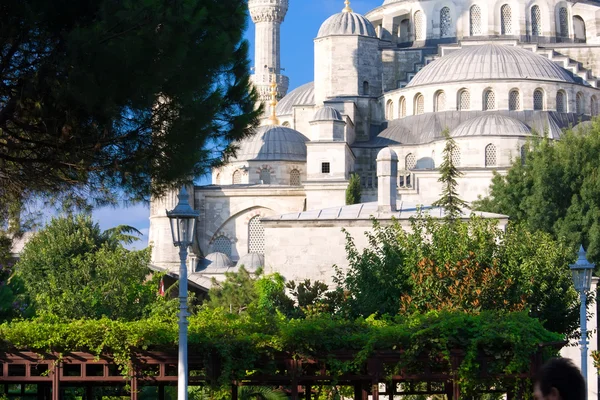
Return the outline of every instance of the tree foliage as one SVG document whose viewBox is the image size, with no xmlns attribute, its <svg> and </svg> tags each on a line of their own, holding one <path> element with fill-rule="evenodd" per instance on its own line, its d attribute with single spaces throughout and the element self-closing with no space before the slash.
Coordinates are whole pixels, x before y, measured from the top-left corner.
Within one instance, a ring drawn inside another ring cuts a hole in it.
<svg viewBox="0 0 600 400">
<path fill-rule="evenodd" d="M 87 0 L 75 2 L 64 0 L 38 0 L 30 1 L 6 0 L 0 4 L 0 99 L 0 202 L 4 206 L 10 196 L 25 197 L 31 194 L 78 194 L 87 199 L 108 200 L 120 188 L 131 198 L 148 198 L 151 188 L 156 194 L 173 184 L 201 174 L 231 151 L 230 142 L 250 135 L 261 110 L 255 109 L 256 93 L 249 84 L 248 45 L 243 39 L 247 18 L 247 2 L 243 0 L 204 1 L 200 0 L 165 1 L 151 0 L 114 1 L 110 0 Z"/>
<path fill-rule="evenodd" d="M 349 180 L 345 195 L 346 195 L 346 204 L 348 205 L 357 204 L 361 202 L 361 187 L 360 176 L 356 173 L 352 173 Z"/>
<path fill-rule="evenodd" d="M 456 143 L 446 130 L 445 130 L 446 142 L 443 152 L 443 161 L 440 166 L 440 177 L 437 182 L 442 183 L 442 193 L 440 198 L 431 205 L 445 209 L 448 219 L 455 219 L 461 216 L 463 207 L 464 209 L 468 204 L 459 197 L 457 186 L 458 186 L 457 179 L 461 177 L 462 173 L 455 166 L 452 158 L 454 153 L 458 150 Z"/>
<path fill-rule="evenodd" d="M 556 141 L 546 138 L 535 138 L 528 143 L 525 160 L 516 159 L 506 175 L 494 175 L 489 196 L 473 204 L 477 209 L 509 215 L 513 220 L 523 223 L 532 231 L 540 230 L 551 234 L 556 238 L 566 239 L 573 247 L 583 244 L 588 252 L 588 258 L 596 262 L 600 262 L 600 157 L 600 121 L 597 120 L 586 128 L 565 131 L 560 141 Z"/>
<path fill-rule="evenodd" d="M 7 236 L 0 232 L 0 323 L 14 318 L 27 316 L 31 311 L 22 281 L 14 275 L 14 260 L 11 259 L 11 250 L 12 240 Z"/>
<path fill-rule="evenodd" d="M 341 308 L 350 316 L 367 316 L 374 313 L 382 314 L 417 313 L 446 310 L 476 314 L 488 310 L 500 312 L 528 311 L 529 315 L 540 319 L 548 330 L 570 335 L 578 326 L 578 298 L 573 288 L 568 263 L 572 262 L 575 254 L 572 248 L 564 242 L 553 240 L 550 235 L 539 232 L 533 234 L 520 225 L 510 225 L 505 232 L 497 227 L 497 221 L 473 217 L 468 221 L 456 220 L 451 224 L 422 215 L 412 220 L 407 232 L 397 221 L 389 226 L 382 226 L 374 220 L 374 232 L 366 234 L 370 245 L 359 252 L 351 237 L 346 238 L 349 266 L 346 271 L 339 270 L 336 279 L 340 290 L 345 293 L 345 301 Z"/>
<path fill-rule="evenodd" d="M 89 216 L 80 215 L 54 219 L 27 243 L 16 266 L 16 274 L 23 282 L 32 300 L 38 314 L 64 319 L 95 318 L 106 316 L 110 318 L 132 320 L 148 316 L 156 299 L 157 279 L 146 279 L 150 274 L 148 267 L 150 258 L 149 250 L 131 251 L 124 248 L 120 241 L 123 229 L 102 232 Z"/>
</svg>

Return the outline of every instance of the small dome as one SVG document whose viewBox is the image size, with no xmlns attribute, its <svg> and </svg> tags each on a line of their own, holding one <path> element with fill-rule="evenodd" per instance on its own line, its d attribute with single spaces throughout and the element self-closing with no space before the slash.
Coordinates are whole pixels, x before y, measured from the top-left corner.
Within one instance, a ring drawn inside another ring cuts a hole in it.
<svg viewBox="0 0 600 400">
<path fill-rule="evenodd" d="M 335 35 L 353 35 L 377 38 L 377 34 L 371 22 L 362 15 L 352 12 L 345 12 L 343 11 L 328 18 L 321 26 L 318 33 L 317 38 Z"/>
<path fill-rule="evenodd" d="M 240 161 L 306 161 L 307 152 L 306 147 L 307 138 L 298 131 L 282 126 L 266 125 L 258 128 L 255 135 L 239 142 L 239 148 L 235 160 Z"/>
<path fill-rule="evenodd" d="M 226 270 L 234 265 L 233 263 L 227 255 L 223 253 L 217 252 L 208 254 L 204 259 L 201 259 L 198 263 L 199 270 L 207 270 L 211 271 L 220 270 Z"/>
<path fill-rule="evenodd" d="M 250 272 L 254 272 L 260 267 L 264 267 L 264 255 L 256 253 L 248 253 L 240 258 L 236 266 L 241 266 L 243 265 L 246 270 Z"/>
<path fill-rule="evenodd" d="M 419 71 L 406 87 L 411 87 L 421 85 L 478 80 L 500 80 L 505 79 L 554 81 L 574 83 L 572 76 L 567 71 L 545 57 L 521 48 L 509 45 L 488 44 L 479 46 L 466 46 L 459 50 L 454 51 L 432 62 Z"/>
<path fill-rule="evenodd" d="M 457 127 L 451 132 L 451 137 L 484 136 L 531 136 L 531 130 L 522 122 L 513 118 L 495 114 L 491 114 L 478 117 L 468 120 Z"/>
<path fill-rule="evenodd" d="M 291 115 L 293 112 L 293 106 L 311 106 L 315 104 L 314 97 L 314 82 L 310 82 L 299 87 L 290 92 L 280 100 L 276 107 L 276 112 L 278 116 L 287 115 Z"/>
<path fill-rule="evenodd" d="M 382 161 L 398 161 L 398 157 L 395 151 L 388 147 L 384 148 L 378 152 L 376 160 L 377 162 Z"/>
<path fill-rule="evenodd" d="M 330 107 L 326 106 L 319 109 L 315 114 L 312 121 L 343 121 L 341 113 L 337 109 Z"/>
</svg>

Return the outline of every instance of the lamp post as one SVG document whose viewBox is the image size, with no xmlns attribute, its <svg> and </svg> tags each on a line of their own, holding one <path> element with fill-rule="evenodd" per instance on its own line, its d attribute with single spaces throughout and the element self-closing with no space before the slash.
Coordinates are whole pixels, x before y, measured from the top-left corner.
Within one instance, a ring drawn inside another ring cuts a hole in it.
<svg viewBox="0 0 600 400">
<path fill-rule="evenodd" d="M 178 365 L 178 400 L 188 400 L 188 365 L 187 342 L 188 325 L 187 318 L 187 290 L 188 286 L 187 269 L 186 261 L 188 252 L 187 248 L 192 244 L 195 231 L 196 222 L 199 212 L 192 209 L 188 200 L 188 193 L 183 186 L 178 195 L 179 202 L 172 211 L 166 211 L 170 224 L 174 246 L 179 247 L 180 262 L 179 275 L 179 342 Z"/>
<path fill-rule="evenodd" d="M 587 338 L 587 322 L 586 313 L 587 309 L 586 304 L 586 293 L 590 290 L 591 286 L 592 275 L 595 265 L 589 262 L 586 257 L 586 253 L 582 245 L 580 248 L 577 261 L 573 264 L 570 265 L 574 283 L 574 287 L 580 296 L 580 323 L 581 337 L 580 341 L 581 355 L 581 371 L 586 383 L 586 399 L 587 397 L 587 347 L 588 343 Z"/>
</svg>

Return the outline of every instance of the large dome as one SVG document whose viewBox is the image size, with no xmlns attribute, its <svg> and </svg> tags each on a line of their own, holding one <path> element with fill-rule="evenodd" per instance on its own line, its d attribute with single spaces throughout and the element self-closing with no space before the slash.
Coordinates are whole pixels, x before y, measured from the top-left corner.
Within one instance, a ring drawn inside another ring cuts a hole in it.
<svg viewBox="0 0 600 400">
<path fill-rule="evenodd" d="M 258 128 L 255 135 L 240 142 L 236 157 L 236 161 L 306 161 L 307 152 L 306 147 L 307 138 L 299 132 L 287 127 L 280 126 L 266 125 Z"/>
<path fill-rule="evenodd" d="M 277 115 L 291 115 L 293 111 L 293 106 L 311 106 L 315 104 L 314 97 L 314 82 L 311 82 L 298 87 L 282 98 L 280 102 L 277 104 L 276 109 Z"/>
<path fill-rule="evenodd" d="M 531 135 L 531 130 L 522 122 L 516 119 L 501 115 L 492 114 L 481 116 L 468 120 L 457 127 L 451 132 L 451 137 L 485 136 L 527 136 Z"/>
<path fill-rule="evenodd" d="M 480 46 L 466 46 L 432 62 L 419 71 L 406 87 L 423 85 L 476 80 L 498 80 L 507 79 L 556 81 L 574 83 L 572 76 L 557 64 L 542 56 L 521 48 L 508 45 L 487 44 Z"/>
<path fill-rule="evenodd" d="M 378 37 L 373 26 L 370 21 L 363 16 L 353 12 L 343 11 L 330 17 L 321 25 L 317 37 L 318 38 L 334 35 L 349 35 L 366 36 L 376 38 Z"/>
</svg>

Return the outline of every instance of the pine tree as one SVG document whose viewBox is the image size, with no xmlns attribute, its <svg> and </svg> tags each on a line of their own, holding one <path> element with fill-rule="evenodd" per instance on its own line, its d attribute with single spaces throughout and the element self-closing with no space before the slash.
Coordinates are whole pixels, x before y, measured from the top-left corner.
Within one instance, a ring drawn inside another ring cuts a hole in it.
<svg viewBox="0 0 600 400">
<path fill-rule="evenodd" d="M 360 177 L 357 173 L 352 173 L 349 180 L 348 186 L 346 190 L 346 205 L 357 204 L 361 202 L 361 186 Z"/>
<path fill-rule="evenodd" d="M 442 183 L 442 193 L 440 198 L 431 205 L 445 209 L 447 219 L 453 220 L 460 217 L 462 213 L 461 209 L 466 207 L 467 203 L 463 200 L 459 198 L 457 187 L 458 186 L 457 179 L 463 175 L 453 163 L 452 157 L 458 149 L 456 142 L 452 139 L 447 131 L 445 131 L 446 142 L 443 154 L 443 161 L 440 167 L 440 177 L 437 182 Z"/>
</svg>

